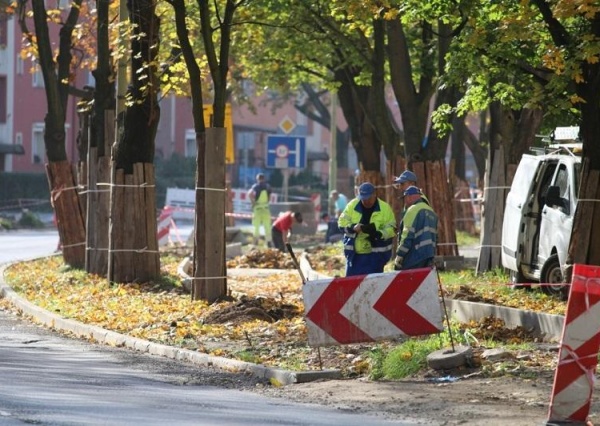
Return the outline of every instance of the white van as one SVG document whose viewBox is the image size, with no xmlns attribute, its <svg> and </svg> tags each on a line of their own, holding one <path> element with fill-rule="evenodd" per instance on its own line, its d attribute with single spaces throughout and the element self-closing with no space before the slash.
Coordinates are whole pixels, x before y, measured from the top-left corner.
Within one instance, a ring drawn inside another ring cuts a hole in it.
<svg viewBox="0 0 600 426">
<path fill-rule="evenodd" d="M 581 167 L 581 150 L 582 144 L 578 142 L 579 127 L 556 128 L 552 139 L 554 143 L 545 148 L 538 150 L 537 154 L 524 154 L 519 164 L 506 200 L 502 231 L 502 265 L 509 271 L 512 284 L 516 286 L 521 283 L 555 284 L 542 286 L 542 290 L 549 294 L 566 295 L 563 272 L 568 249 L 576 206 Z"/>
</svg>

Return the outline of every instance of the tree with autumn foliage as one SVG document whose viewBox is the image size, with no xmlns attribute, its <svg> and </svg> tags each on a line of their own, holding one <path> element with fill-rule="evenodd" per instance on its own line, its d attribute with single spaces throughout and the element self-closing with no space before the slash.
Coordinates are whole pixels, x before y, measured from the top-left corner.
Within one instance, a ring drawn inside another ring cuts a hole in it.
<svg viewBox="0 0 600 426">
<path fill-rule="evenodd" d="M 231 44 L 234 36 L 232 31 L 240 25 L 236 20 L 236 12 L 246 4 L 244 0 L 235 1 L 229 0 L 210 2 L 203 0 L 197 0 L 196 4 L 187 4 L 181 0 L 166 0 L 172 6 L 175 14 L 175 27 L 182 58 L 189 76 L 189 83 L 196 136 L 197 156 L 193 270 L 194 282 L 192 288 L 192 299 L 203 300 L 213 303 L 227 295 L 227 287 L 225 257 L 225 210 L 227 190 L 225 179 L 225 111 L 228 94 L 228 79 Z M 202 82 L 210 80 L 212 94 L 213 115 L 210 123 L 204 123 Z M 208 69 L 210 74 L 203 78 L 198 57 Z M 202 41 L 196 44 L 198 38 Z"/>
<path fill-rule="evenodd" d="M 387 189 L 387 198 L 391 200 L 395 195 L 390 185 L 394 175 L 398 175 L 407 165 L 418 170 L 419 184 L 431 192 L 435 189 L 437 196 L 433 200 L 442 218 L 440 254 L 458 254 L 457 250 L 452 210 L 445 207 L 451 205 L 451 191 L 445 171 L 445 157 L 447 138 L 431 137 L 430 143 L 424 144 L 433 96 L 437 89 L 437 80 L 443 71 L 443 59 L 449 44 L 443 36 L 452 30 L 452 24 L 440 24 L 433 18 L 435 26 L 421 19 L 417 25 L 408 21 L 417 14 L 400 14 L 400 3 L 384 6 L 370 2 L 313 2 L 309 4 L 280 1 L 265 1 L 254 5 L 259 9 L 254 16 L 256 22 L 246 40 L 249 53 L 251 44 L 260 44 L 264 47 L 261 55 L 246 54 L 240 59 L 251 79 L 258 81 L 260 86 L 288 90 L 302 83 L 310 82 L 336 91 L 340 101 L 340 106 L 349 125 L 351 141 L 356 152 L 360 166 L 359 180 L 372 182 Z M 399 105 L 404 126 L 404 142 L 390 110 L 388 101 L 390 81 Z M 459 28 L 462 21 L 458 18 L 451 21 Z M 383 168 L 381 161 L 382 150 L 387 160 Z"/>
<path fill-rule="evenodd" d="M 576 117 L 581 116 L 581 135 L 584 142 L 584 159 L 594 152 L 593 135 L 596 128 L 598 101 L 594 84 L 598 77 L 598 44 L 598 8 L 588 1 L 572 2 L 535 0 L 527 2 L 514 1 L 497 3 L 483 2 L 473 8 L 468 23 L 453 45 L 448 61 L 446 78 L 447 84 L 459 86 L 463 95 L 454 112 L 461 115 L 467 112 L 489 110 L 489 151 L 484 196 L 484 227 L 482 231 L 482 250 L 489 250 L 493 253 L 482 262 L 481 254 L 478 270 L 486 270 L 500 266 L 500 232 L 505 196 L 521 156 L 534 141 L 535 133 L 548 133 L 557 125 L 577 124 Z M 591 229 L 589 209 L 591 205 L 582 203 L 577 213 L 573 236 L 578 239 L 578 216 L 587 210 L 585 229 Z M 584 182 L 589 169 L 583 168 L 581 195 L 593 199 Z M 588 245 L 578 244 L 576 258 L 587 258 Z M 594 164 L 590 157 L 584 164 Z"/>
<path fill-rule="evenodd" d="M 112 60 L 108 53 L 109 41 L 109 1 L 98 1 L 100 20 L 96 21 L 80 1 L 73 2 L 68 12 L 46 9 L 43 1 L 32 0 L 30 10 L 28 2 L 18 3 L 19 23 L 43 74 L 48 105 L 44 134 L 52 201 L 56 214 L 65 261 L 72 266 L 81 267 L 85 264 L 92 272 L 106 272 L 107 266 L 98 264 L 107 256 L 91 259 L 85 254 L 107 249 L 105 244 L 99 249 L 97 238 L 86 239 L 84 207 L 78 193 L 71 165 L 67 160 L 65 146 L 65 107 L 70 95 L 74 93 L 86 98 L 81 110 L 93 105 L 95 112 L 92 122 L 91 148 L 105 157 L 114 139 L 107 144 L 107 137 L 113 135 L 114 118 L 106 120 L 105 111 L 114 107 Z M 159 118 L 156 97 L 159 87 L 154 59 L 158 50 L 158 22 L 151 6 L 138 2 L 131 6 L 131 47 L 117 54 L 123 56 L 132 54 L 132 71 L 130 90 L 123 98 L 127 98 L 128 109 L 120 118 L 123 124 L 117 138 L 111 164 L 115 169 L 116 180 L 111 179 L 108 162 L 105 162 L 103 184 L 110 184 L 111 191 L 117 188 L 112 197 L 110 237 L 101 241 L 110 242 L 108 266 L 109 278 L 119 281 L 146 280 L 155 278 L 160 271 L 156 231 L 153 163 L 154 149 L 154 134 Z M 89 69 L 95 64 L 96 90 L 77 91 L 72 85 L 78 69 Z M 52 50 L 52 37 L 48 22 L 60 27 L 58 52 Z M 93 204 L 88 214 L 106 210 L 103 219 L 108 222 L 109 208 L 103 205 Z M 88 218 L 88 224 L 96 237 L 102 230 L 95 227 L 99 223 Z M 87 35 L 99 44 L 81 42 Z M 33 19 L 36 31 L 29 31 L 30 15 Z M 88 153 L 87 146 L 80 147 L 80 155 Z M 83 10 L 87 19 L 77 22 Z M 97 33 L 91 29 L 98 22 Z M 103 229 L 107 234 L 110 228 L 104 225 Z M 108 204 L 109 198 L 104 196 L 104 204 Z M 78 182 L 83 187 L 90 182 Z"/>
<path fill-rule="evenodd" d="M 583 142 L 582 172 L 578 196 L 579 200 L 574 219 L 574 224 L 567 262 L 571 264 L 577 263 L 591 265 L 600 265 L 600 246 L 596 243 L 600 238 L 600 160 L 600 96 L 600 6 L 597 1 L 585 0 L 576 1 L 560 0 L 551 2 L 543 0 L 531 0 L 531 7 L 536 9 L 550 37 L 542 59 L 546 67 L 553 72 L 551 80 L 558 80 L 571 89 L 565 97 L 581 112 L 580 137 Z M 568 278 L 572 271 L 567 271 Z"/>
</svg>

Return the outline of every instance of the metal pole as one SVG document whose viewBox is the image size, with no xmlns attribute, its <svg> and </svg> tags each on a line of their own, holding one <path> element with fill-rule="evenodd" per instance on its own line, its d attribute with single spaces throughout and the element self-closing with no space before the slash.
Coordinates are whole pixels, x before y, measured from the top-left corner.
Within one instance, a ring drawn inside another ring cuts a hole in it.
<svg viewBox="0 0 600 426">
<path fill-rule="evenodd" d="M 438 266 L 435 266 L 438 282 L 438 286 L 442 300 L 442 303 L 447 324 L 449 336 L 452 348 L 452 354 L 456 351 L 454 342 L 453 333 L 452 333 L 450 320 L 445 302 L 444 290 L 442 286 L 439 271 L 437 267 Z"/>
<path fill-rule="evenodd" d="M 329 179 L 328 183 L 329 193 L 337 188 L 337 102 L 337 94 L 334 92 L 330 92 L 330 101 L 331 105 L 330 118 L 330 148 L 329 171 Z M 330 205 L 331 201 L 330 197 L 328 197 L 328 209 L 329 213 L 334 213 L 335 209 Z"/>
<path fill-rule="evenodd" d="M 283 192 L 284 202 L 288 202 L 288 198 L 289 178 L 289 170 L 290 169 L 286 168 L 282 170 L 283 174 Z"/>
</svg>

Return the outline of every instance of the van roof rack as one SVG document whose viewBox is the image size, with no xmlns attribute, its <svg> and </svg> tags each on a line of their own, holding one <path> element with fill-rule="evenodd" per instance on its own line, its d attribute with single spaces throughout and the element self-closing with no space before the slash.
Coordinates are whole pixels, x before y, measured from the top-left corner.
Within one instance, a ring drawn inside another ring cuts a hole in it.
<svg viewBox="0 0 600 426">
<path fill-rule="evenodd" d="M 548 145 L 556 144 L 554 143 L 560 141 L 560 145 L 576 143 L 581 143 L 579 136 L 579 126 L 569 126 L 567 127 L 557 127 L 548 135 L 535 135 L 542 138 L 542 142 Z"/>
<path fill-rule="evenodd" d="M 558 155 L 562 154 L 565 155 L 570 155 L 574 157 L 578 157 L 582 155 L 583 143 L 569 143 L 567 144 L 551 144 L 547 146 L 543 147 L 530 147 L 530 151 L 531 151 L 537 155 L 555 154 Z"/>
<path fill-rule="evenodd" d="M 543 147 L 532 147 L 529 149 L 537 155 L 552 154 L 565 154 L 573 156 L 580 156 L 581 154 L 583 145 L 579 138 L 579 126 L 570 126 L 566 127 L 557 127 L 548 135 L 536 135 L 537 137 L 541 137 L 544 144 L 547 144 Z"/>
</svg>

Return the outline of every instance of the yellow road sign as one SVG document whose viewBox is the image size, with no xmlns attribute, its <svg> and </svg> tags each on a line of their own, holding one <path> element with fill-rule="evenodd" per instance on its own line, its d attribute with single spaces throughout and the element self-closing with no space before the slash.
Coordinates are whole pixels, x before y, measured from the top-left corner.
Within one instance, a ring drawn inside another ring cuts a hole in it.
<svg viewBox="0 0 600 426">
<path fill-rule="evenodd" d="M 235 160 L 235 151 L 233 131 L 232 115 L 231 108 L 231 104 L 226 104 L 225 113 L 226 142 L 225 156 L 225 160 L 226 164 L 233 164 Z M 203 105 L 204 122 L 207 127 L 211 127 L 213 111 L 213 105 Z"/>
</svg>

